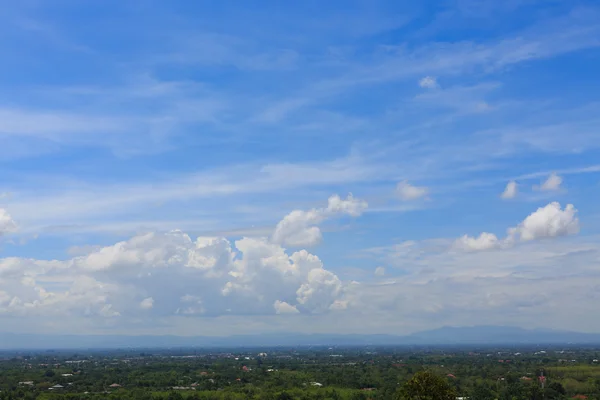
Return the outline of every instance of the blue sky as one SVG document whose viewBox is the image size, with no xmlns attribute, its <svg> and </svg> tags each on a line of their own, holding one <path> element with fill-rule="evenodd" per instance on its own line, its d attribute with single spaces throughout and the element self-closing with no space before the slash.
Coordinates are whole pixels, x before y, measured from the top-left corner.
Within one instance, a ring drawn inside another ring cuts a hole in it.
<svg viewBox="0 0 600 400">
<path fill-rule="evenodd" d="M 600 211 L 597 200 L 600 194 L 600 8 L 595 1 L 473 0 L 413 2 L 379 1 L 282 3 L 265 1 L 246 6 L 238 2 L 56 1 L 3 2 L 0 13 L 0 144 L 0 320 L 7 331 L 162 333 L 223 335 L 242 328 L 249 333 L 293 330 L 311 332 L 404 333 L 446 325 L 494 324 L 600 331 L 600 323 L 588 318 L 600 292 Z"/>
</svg>

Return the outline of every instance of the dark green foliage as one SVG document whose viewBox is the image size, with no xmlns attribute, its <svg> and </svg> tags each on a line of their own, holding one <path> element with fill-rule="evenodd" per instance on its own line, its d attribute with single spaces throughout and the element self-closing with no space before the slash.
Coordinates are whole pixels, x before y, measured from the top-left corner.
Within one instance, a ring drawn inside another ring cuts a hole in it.
<svg viewBox="0 0 600 400">
<path fill-rule="evenodd" d="M 549 389 L 553 390 L 555 392 L 560 395 L 566 395 L 566 391 L 562 384 L 559 382 L 553 382 L 549 384 Z"/>
<path fill-rule="evenodd" d="M 456 390 L 442 377 L 430 371 L 423 371 L 417 373 L 399 389 L 395 397 L 398 399 L 407 400 L 454 400 L 457 396 Z"/>
<path fill-rule="evenodd" d="M 491 400 L 496 398 L 496 395 L 492 388 L 487 384 L 478 384 L 473 390 L 470 396 L 471 400 Z"/>
<path fill-rule="evenodd" d="M 472 352 L 467 350 L 453 349 L 422 350 L 385 348 L 371 349 L 274 349 L 258 357 L 264 350 L 240 350 L 230 355 L 231 350 L 199 352 L 191 357 L 188 351 L 163 351 L 152 355 L 152 351 L 63 354 L 57 353 L 0 356 L 0 400 L 105 400 L 369 400 L 411 399 L 426 400 L 455 400 L 458 396 L 470 400 L 565 400 L 577 395 L 587 396 L 588 400 L 600 400 L 600 365 L 592 360 L 600 358 L 600 353 L 593 349 L 576 349 L 563 353 L 549 351 L 542 356 L 535 356 L 535 350 L 520 350 L 524 355 L 514 356 L 515 349 L 506 350 L 498 349 Z M 538 377 L 543 370 L 546 380 L 544 389 Z M 58 384 L 64 388 L 49 389 Z"/>
</svg>

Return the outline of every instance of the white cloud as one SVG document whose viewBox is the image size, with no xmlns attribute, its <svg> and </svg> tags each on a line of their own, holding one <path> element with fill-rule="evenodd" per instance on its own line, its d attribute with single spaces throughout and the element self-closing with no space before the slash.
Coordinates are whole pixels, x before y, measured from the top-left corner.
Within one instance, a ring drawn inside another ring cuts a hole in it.
<svg viewBox="0 0 600 400">
<path fill-rule="evenodd" d="M 0 315 L 12 315 L 37 318 L 43 316 L 50 316 L 67 318 L 86 317 L 99 317 L 103 318 L 120 316 L 119 311 L 114 308 L 110 297 L 118 292 L 119 286 L 109 282 L 102 282 L 92 277 L 80 274 L 74 275 L 63 262 L 54 261 L 32 260 L 14 258 L 0 259 L 1 290 L 11 300 L 0 305 Z"/>
<path fill-rule="evenodd" d="M 298 303 L 302 305 L 305 309 L 311 310 L 313 312 L 321 312 L 327 310 L 340 294 L 342 289 L 342 283 L 338 277 L 333 273 L 322 268 L 313 268 L 308 272 L 307 282 L 303 283 L 300 288 L 296 291 Z"/>
<path fill-rule="evenodd" d="M 433 89 L 438 87 L 438 85 L 437 81 L 435 77 L 427 76 L 420 79 L 419 84 L 420 87 L 429 89 Z"/>
<path fill-rule="evenodd" d="M 71 256 L 82 256 L 87 255 L 93 252 L 100 250 L 102 247 L 97 245 L 84 245 L 82 246 L 72 246 L 67 249 L 67 254 Z"/>
<path fill-rule="evenodd" d="M 429 191 L 428 188 L 424 187 L 414 186 L 406 181 L 401 181 L 403 182 L 399 182 L 396 188 L 396 193 L 399 198 L 403 200 L 408 201 L 415 200 L 423 197 L 427 195 Z"/>
<path fill-rule="evenodd" d="M 403 324 L 411 321 L 420 325 L 441 326 L 450 323 L 457 325 L 469 325 L 487 323 L 525 326 L 530 327 L 558 327 L 568 321 L 581 320 L 600 299 L 597 289 L 600 277 L 598 272 L 600 256 L 599 237 L 572 237 L 557 241 L 526 241 L 517 246 L 503 246 L 483 252 L 467 252 L 447 251 L 450 239 L 433 239 L 379 249 L 382 260 L 403 270 L 407 273 L 384 283 L 347 286 L 342 300 L 348 301 L 351 309 L 360 310 L 366 315 L 375 315 L 384 310 L 396 316 L 402 315 Z M 598 331 L 600 326 L 597 322 L 592 330 Z M 586 311 L 576 309 L 579 303 Z"/>
<path fill-rule="evenodd" d="M 320 228 L 314 225 L 321 223 L 324 219 L 324 215 L 317 210 L 301 211 L 303 210 L 295 210 L 284 217 L 277 225 L 272 237 L 273 242 L 283 244 L 294 247 L 307 246 L 313 246 L 321 242 L 322 238 L 322 234 Z"/>
<path fill-rule="evenodd" d="M 577 211 L 572 204 L 568 204 L 563 210 L 558 202 L 552 202 L 544 207 L 540 207 L 516 227 L 509 230 L 509 238 L 518 238 L 522 241 L 528 241 L 543 238 L 548 238 L 575 234 L 579 232 L 579 221 L 576 215 Z"/>
<path fill-rule="evenodd" d="M 186 266 L 190 258 L 195 257 L 194 244 L 189 236 L 181 232 L 174 231 L 166 234 L 150 233 L 139 235 L 111 246 L 103 247 L 84 256 L 74 258 L 71 262 L 76 267 L 90 272 L 117 269 L 129 270 L 146 266 L 163 267 L 184 262 Z"/>
<path fill-rule="evenodd" d="M 273 306 L 275 310 L 276 314 L 290 314 L 299 313 L 298 309 L 294 306 L 282 301 L 276 300 Z"/>
<path fill-rule="evenodd" d="M 539 187 L 540 190 L 545 191 L 554 191 L 559 190 L 563 182 L 563 179 L 555 173 L 552 173 Z"/>
<path fill-rule="evenodd" d="M 146 298 L 140 302 L 140 308 L 145 309 L 145 310 L 152 309 L 154 305 L 154 301 L 152 297 L 147 297 L 149 298 Z"/>
<path fill-rule="evenodd" d="M 455 241 L 454 248 L 467 251 L 480 251 L 494 249 L 500 247 L 501 243 L 498 239 L 496 235 L 489 233 L 483 232 L 477 237 L 472 237 L 465 235 Z"/>
<path fill-rule="evenodd" d="M 0 259 L 0 288 L 3 300 L 0 306 L 0 314 L 25 315 L 51 314 L 56 315 L 141 318 L 139 310 L 153 311 L 149 316 L 189 315 L 256 315 L 274 313 L 273 306 L 278 299 L 305 313 L 324 313 L 341 294 L 343 285 L 337 276 L 324 268 L 320 258 L 303 250 L 288 255 L 284 249 L 265 238 L 243 238 L 232 244 L 225 238 L 198 238 L 194 241 L 184 232 L 176 231 L 167 233 L 151 233 L 137 236 L 110 246 L 103 247 L 88 254 L 63 261 L 50 261 L 15 258 Z"/>
<path fill-rule="evenodd" d="M 501 198 L 506 199 L 512 199 L 516 197 L 518 191 L 517 184 L 515 181 L 510 181 L 506 186 L 506 187 L 502 194 L 501 193 Z"/>
<path fill-rule="evenodd" d="M 507 237 L 501 240 L 495 235 L 491 233 L 483 232 L 477 237 L 473 237 L 465 235 L 455 241 L 452 247 L 455 249 L 467 251 L 482 251 L 503 248 L 507 248 L 515 245 L 517 241 L 524 242 L 544 238 L 549 238 L 574 234 L 579 233 L 579 221 L 576 215 L 577 211 L 572 204 L 568 204 L 563 210 L 558 202 L 552 202 L 544 207 L 540 207 L 534 212 L 525 218 L 518 226 L 507 229 Z"/>
<path fill-rule="evenodd" d="M 5 234 L 15 232 L 17 229 L 17 225 L 10 215 L 5 209 L 1 208 L 0 209 L 0 236 L 4 235 Z"/>
<path fill-rule="evenodd" d="M 354 198 L 350 193 L 345 200 L 336 195 L 330 197 L 326 208 L 308 210 L 308 211 L 297 210 L 293 211 L 284 217 L 277 225 L 272 236 L 272 242 L 294 247 L 311 246 L 315 245 L 321 242 L 322 238 L 322 234 L 320 229 L 317 225 L 328 219 L 336 216 L 345 214 L 354 217 L 359 217 L 367 207 L 367 202 Z"/>
<path fill-rule="evenodd" d="M 252 204 L 249 198 L 257 195 L 291 193 L 295 190 L 302 190 L 309 194 L 314 188 L 356 182 L 368 182 L 396 174 L 396 169 L 365 161 L 360 156 L 352 156 L 318 162 L 267 164 L 241 164 L 206 170 L 197 173 L 180 175 L 170 179 L 151 178 L 126 184 L 118 183 L 99 183 L 83 187 L 69 178 L 56 178 L 50 186 L 45 178 L 35 179 L 35 190 L 22 189 L 16 192 L 14 201 L 11 205 L 11 214 L 22 226 L 21 230 L 39 231 L 60 228 L 61 232 L 90 232 L 103 231 L 116 232 L 123 237 L 143 231 L 165 231 L 175 229 L 194 229 L 201 224 L 207 232 L 222 231 L 225 224 L 240 224 L 240 217 L 247 217 L 248 213 L 238 211 L 240 204 Z M 196 219 L 159 219 L 155 213 L 157 205 L 171 213 L 181 211 L 181 202 L 184 198 L 198 208 L 212 208 L 215 212 Z M 279 207 L 269 202 L 262 207 L 263 223 L 271 220 L 272 213 L 280 214 Z M 130 217 L 133 215 L 142 215 L 141 219 Z"/>
<path fill-rule="evenodd" d="M 0 259 L 0 316 L 12 316 L 40 318 L 52 317 L 72 321 L 85 318 L 86 323 L 126 325 L 128 320 L 146 321 L 148 328 L 157 329 L 156 321 L 178 321 L 170 319 L 206 316 L 235 316 L 242 326 L 270 314 L 297 314 L 303 331 L 352 332 L 380 332 L 391 327 L 390 315 L 402 317 L 404 329 L 429 328 L 453 320 L 460 324 L 515 322 L 516 315 L 537 316 L 548 324 L 569 321 L 570 315 L 565 305 L 554 302 L 546 293 L 559 293 L 568 305 L 574 305 L 582 299 L 592 300 L 596 280 L 579 278 L 569 273 L 588 274 L 596 273 L 599 249 L 596 241 L 585 244 L 536 242 L 530 239 L 572 233 L 575 209 L 569 205 L 564 210 L 555 202 L 532 213 L 520 224 L 514 237 L 524 243 L 520 246 L 511 246 L 488 233 L 461 241 L 469 250 L 489 250 L 485 253 L 473 251 L 447 252 L 449 241 L 406 242 L 393 248 L 393 255 L 385 261 L 408 272 L 384 283 L 344 283 L 331 271 L 325 270 L 319 257 L 303 250 L 290 254 L 266 238 L 243 238 L 232 244 L 226 238 L 201 237 L 194 240 L 181 231 L 140 235 L 111 246 L 88 249 L 91 253 L 64 261 L 51 261 L 10 258 Z M 568 273 L 563 268 L 566 259 L 570 260 Z M 545 310 L 554 316 L 544 320 Z M 310 314 L 311 320 L 301 319 Z"/>
<path fill-rule="evenodd" d="M 39 137 L 45 139 L 49 139 L 58 140 L 64 136 L 82 132 L 89 134 L 95 132 L 110 132 L 117 131 L 122 132 L 126 127 L 127 120 L 114 118 L 103 116 L 82 116 L 77 114 L 44 112 L 25 110 L 0 108 L 0 133 L 7 135 L 19 135 Z"/>
<path fill-rule="evenodd" d="M 353 217 L 358 217 L 367 209 L 368 205 L 365 201 L 354 198 L 352 194 L 349 194 L 345 200 L 341 199 L 338 195 L 331 196 L 328 200 L 328 206 L 325 212 L 330 215 L 333 214 L 347 214 Z"/>
<path fill-rule="evenodd" d="M 324 269 L 321 261 L 318 257 L 303 250 L 287 255 L 283 248 L 264 239 L 245 238 L 235 242 L 236 248 L 243 254 L 243 258 L 237 261 L 229 274 L 232 278 L 224 285 L 223 292 L 225 296 L 239 295 L 248 299 L 271 299 L 269 306 L 276 300 L 284 301 L 290 304 L 295 303 L 302 306 L 299 310 L 309 312 L 320 312 L 327 309 L 340 293 L 342 284 L 338 277 L 331 272 Z M 246 301 L 242 306 L 247 309 L 254 306 Z"/>
<path fill-rule="evenodd" d="M 206 309 L 204 308 L 202 299 L 198 296 L 188 294 L 181 297 L 180 300 L 183 306 L 179 308 L 175 311 L 176 314 L 189 315 L 198 315 L 206 313 Z"/>
<path fill-rule="evenodd" d="M 342 293 L 343 284 L 335 274 L 325 269 L 318 257 L 304 250 L 288 254 L 285 249 L 267 238 L 242 238 L 232 243 L 224 237 L 199 237 L 194 239 L 179 230 L 165 233 L 154 232 L 141 234 L 109 246 L 87 246 L 75 256 L 65 261 L 51 261 L 15 258 L 0 259 L 0 287 L 3 301 L 0 305 L 0 314 L 35 315 L 51 310 L 54 315 L 66 314 L 104 318 L 146 318 L 139 315 L 140 310 L 145 310 L 148 316 L 237 315 L 274 313 L 274 303 L 278 312 L 289 312 L 292 308 L 301 313 L 326 313 Z M 336 196 L 330 197 L 326 208 L 294 212 L 283 219 L 292 225 L 278 224 L 278 236 L 286 238 L 285 243 L 314 227 L 308 226 L 339 215 L 359 216 L 368 205 L 349 195 L 346 200 Z M 300 224 L 296 225 L 295 215 L 300 215 Z"/>
<path fill-rule="evenodd" d="M 432 108 L 437 113 L 441 110 L 446 110 L 452 112 L 452 117 L 465 117 L 472 114 L 477 114 L 494 110 L 495 106 L 490 105 L 486 100 L 486 95 L 500 86 L 498 83 L 491 82 L 487 82 L 471 86 L 456 86 L 441 90 L 430 90 L 417 94 L 414 99 L 416 107 L 420 107 Z"/>
<path fill-rule="evenodd" d="M 380 266 L 376 268 L 374 272 L 375 275 L 381 277 L 379 276 L 384 276 L 386 272 L 385 268 L 381 266 Z"/>
</svg>

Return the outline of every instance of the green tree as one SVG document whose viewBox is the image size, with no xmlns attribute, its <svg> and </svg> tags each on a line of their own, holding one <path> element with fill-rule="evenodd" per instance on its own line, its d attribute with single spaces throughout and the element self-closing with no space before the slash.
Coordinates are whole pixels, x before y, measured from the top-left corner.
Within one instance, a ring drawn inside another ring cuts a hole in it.
<svg viewBox="0 0 600 400">
<path fill-rule="evenodd" d="M 511 383 L 504 388 L 500 394 L 500 400 L 505 400 L 522 399 L 526 398 L 526 396 L 523 385 L 519 383 Z"/>
<path fill-rule="evenodd" d="M 560 382 L 552 382 L 546 389 L 544 393 L 545 393 L 546 398 L 555 400 L 557 399 L 561 399 L 566 397 L 566 391 L 565 389 Z"/>
<path fill-rule="evenodd" d="M 399 400 L 455 400 L 457 394 L 455 390 L 444 378 L 429 371 L 423 371 L 417 373 L 397 391 L 395 398 Z"/>
<path fill-rule="evenodd" d="M 174 391 L 171 391 L 168 395 L 167 400 L 183 400 L 183 396 L 179 393 Z"/>
<path fill-rule="evenodd" d="M 496 395 L 488 385 L 482 384 L 484 385 L 477 385 L 473 390 L 471 397 L 474 400 L 491 400 L 496 398 Z"/>
<path fill-rule="evenodd" d="M 277 400 L 293 400 L 294 398 L 288 393 L 284 391 L 277 396 Z"/>
<path fill-rule="evenodd" d="M 566 395 L 566 391 L 562 384 L 559 382 L 551 382 L 548 388 L 553 390 L 561 395 Z"/>
</svg>

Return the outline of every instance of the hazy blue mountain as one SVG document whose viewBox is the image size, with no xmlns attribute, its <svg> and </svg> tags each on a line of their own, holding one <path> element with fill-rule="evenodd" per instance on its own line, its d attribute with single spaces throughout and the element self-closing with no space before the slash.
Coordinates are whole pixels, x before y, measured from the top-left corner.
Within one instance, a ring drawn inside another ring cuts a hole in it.
<svg viewBox="0 0 600 400">
<path fill-rule="evenodd" d="M 293 334 L 241 335 L 222 337 L 199 336 L 195 337 L 167 336 L 85 335 L 52 335 L 0 333 L 0 349 L 50 349 L 123 348 L 210 347 L 316 346 L 409 345 L 448 345 L 541 344 L 600 344 L 600 334 L 592 334 L 566 331 L 546 330 L 529 330 L 513 327 L 491 326 L 475 326 L 473 327 L 445 327 L 404 336 L 394 335 L 361 335 L 351 334 L 347 335 L 327 334 Z"/>
<path fill-rule="evenodd" d="M 403 338 L 412 344 L 521 344 L 576 343 L 581 344 L 600 343 L 600 334 L 592 334 L 576 332 L 541 329 L 530 330 L 514 327 L 492 326 L 476 326 L 472 327 L 447 327 L 421 332 Z"/>
</svg>

